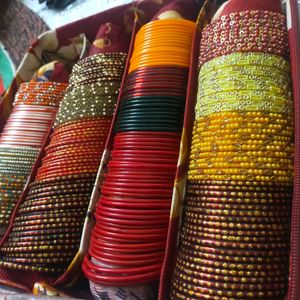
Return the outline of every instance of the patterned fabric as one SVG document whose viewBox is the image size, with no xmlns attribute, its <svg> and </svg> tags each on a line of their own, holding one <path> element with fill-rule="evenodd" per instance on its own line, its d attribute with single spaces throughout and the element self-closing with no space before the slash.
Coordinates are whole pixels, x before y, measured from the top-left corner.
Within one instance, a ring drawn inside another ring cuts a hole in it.
<svg viewBox="0 0 300 300">
<path fill-rule="evenodd" d="M 40 82 L 53 81 L 63 83 L 68 83 L 70 72 L 72 70 L 68 70 L 65 64 L 61 62 L 56 60 L 48 63 L 37 70 L 37 72 L 35 73 L 30 81 L 33 82 Z"/>
<path fill-rule="evenodd" d="M 99 30 L 94 41 L 91 46 L 88 56 L 90 56 L 101 52 L 102 53 L 122 52 L 126 53 L 128 51 L 130 39 L 130 34 L 126 33 L 122 28 L 111 23 L 106 23 L 101 25 Z"/>
</svg>

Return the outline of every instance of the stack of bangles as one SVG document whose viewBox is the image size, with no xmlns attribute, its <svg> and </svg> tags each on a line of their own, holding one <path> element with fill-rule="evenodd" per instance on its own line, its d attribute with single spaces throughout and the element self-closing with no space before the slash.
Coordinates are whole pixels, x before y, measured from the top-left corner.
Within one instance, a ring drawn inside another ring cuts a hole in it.
<svg viewBox="0 0 300 300">
<path fill-rule="evenodd" d="M 58 109 L 59 103 L 62 99 L 66 88 L 66 84 L 51 82 L 31 82 L 21 84 L 18 92 L 15 97 L 13 110 L 8 119 L 0 137 L 0 179 L 1 193 L 0 197 L 1 201 L 0 210 L 1 219 L 0 226 L 0 235 L 2 235 L 8 225 L 11 213 L 18 199 L 22 192 L 28 176 L 42 146 L 45 139 L 46 139 Z"/>
<path fill-rule="evenodd" d="M 285 17 L 279 13 L 258 10 L 237 12 L 221 16 L 204 29 L 201 43 L 199 85 L 193 134 L 183 219 L 169 297 L 174 299 L 284 299 L 287 291 L 289 264 L 289 248 L 291 203 L 293 192 L 293 136 L 294 132 L 293 115 L 293 103 L 291 93 L 290 65 L 287 59 L 289 52 Z"/>
<path fill-rule="evenodd" d="M 66 93 L 61 103 L 55 122 L 54 129 L 50 143 L 45 149 L 46 153 L 38 170 L 35 181 L 31 183 L 29 191 L 24 201 L 19 208 L 12 229 L 1 250 L 2 255 L 0 265 L 8 268 L 53 273 L 59 273 L 64 272 L 78 250 L 82 228 L 98 168 L 112 119 L 112 115 L 116 101 L 126 60 L 126 54 L 120 53 L 108 53 L 104 54 L 97 54 L 79 61 L 74 67 Z"/>
<path fill-rule="evenodd" d="M 119 291 L 131 298 L 135 294 L 137 299 L 152 299 L 149 286 L 158 281 L 164 257 L 172 194 L 180 143 L 192 39 L 195 23 L 182 19 L 176 20 L 157 20 L 144 25 L 136 35 L 133 53 L 114 128 L 115 137 L 107 172 L 104 176 L 101 192 L 95 215 L 96 223 L 93 229 L 89 252 L 83 263 L 84 274 L 90 281 L 91 290 L 97 299 L 101 299 L 100 295 L 105 294 L 112 300 Z"/>
</svg>

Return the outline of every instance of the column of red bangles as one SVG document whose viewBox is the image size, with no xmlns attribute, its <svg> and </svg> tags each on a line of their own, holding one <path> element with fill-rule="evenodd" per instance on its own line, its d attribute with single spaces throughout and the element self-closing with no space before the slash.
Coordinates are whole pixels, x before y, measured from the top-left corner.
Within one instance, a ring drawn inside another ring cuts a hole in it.
<svg viewBox="0 0 300 300">
<path fill-rule="evenodd" d="M 39 169 L 36 178 L 38 180 L 53 177 L 57 177 L 79 173 L 93 173 L 97 172 L 98 166 L 99 154 L 103 151 L 105 144 L 104 138 L 105 139 L 109 131 L 111 120 L 111 116 L 97 120 L 83 120 L 82 122 L 78 121 L 75 123 L 68 124 L 58 127 L 58 130 L 53 133 L 50 144 L 46 148 L 46 155 L 43 160 L 43 164 Z M 82 154 L 80 144 L 84 144 L 85 147 L 82 147 Z M 72 153 L 69 159 L 67 153 Z M 102 143 L 98 142 L 102 139 Z"/>
<path fill-rule="evenodd" d="M 114 129 L 115 133 L 111 156 L 101 188 L 101 193 L 95 213 L 96 223 L 93 229 L 89 253 L 85 258 L 82 267 L 85 275 L 90 281 L 90 285 L 95 290 L 106 290 L 108 294 L 119 285 L 129 293 L 145 283 L 149 284 L 159 278 L 164 256 L 172 193 L 180 142 L 185 95 L 192 35 L 195 23 L 185 20 L 158 20 L 146 24 L 137 34 L 128 74 L 123 90 L 121 102 Z"/>
</svg>

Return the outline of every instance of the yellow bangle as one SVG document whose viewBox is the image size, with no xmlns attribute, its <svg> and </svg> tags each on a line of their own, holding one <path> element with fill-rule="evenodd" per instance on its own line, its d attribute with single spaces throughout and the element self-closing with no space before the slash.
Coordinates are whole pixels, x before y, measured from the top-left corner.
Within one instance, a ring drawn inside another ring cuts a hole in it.
<svg viewBox="0 0 300 300">
<path fill-rule="evenodd" d="M 244 155 L 235 155 L 231 157 L 219 157 L 203 158 L 199 158 L 194 154 L 190 155 L 190 160 L 196 163 L 202 164 L 207 163 L 211 164 L 226 163 L 234 164 L 239 163 L 239 164 L 246 163 L 254 163 L 258 165 L 258 166 L 271 164 L 287 165 L 293 162 L 291 158 L 265 157 L 252 157 Z"/>
<path fill-rule="evenodd" d="M 293 167 L 291 159 L 291 164 L 270 163 L 262 164 L 264 163 L 248 162 L 226 162 L 228 161 L 214 163 L 213 164 L 211 160 L 205 160 L 201 159 L 203 160 L 192 160 L 190 164 L 190 170 L 195 169 L 195 170 L 200 169 L 208 169 L 212 168 L 216 169 L 233 168 L 239 168 L 244 169 L 242 168 L 251 169 L 262 169 L 281 170 L 286 170 L 293 171 Z"/>
<path fill-rule="evenodd" d="M 228 159 L 235 156 L 239 156 L 260 157 L 266 157 L 285 158 L 289 158 L 290 156 L 287 152 L 287 151 L 283 152 L 277 151 L 247 151 L 240 153 L 239 153 L 232 151 L 221 151 L 214 153 L 210 152 L 212 151 L 206 152 L 200 152 L 197 150 L 192 150 L 191 154 L 195 154 L 199 158 L 223 157 L 228 157 Z M 289 151 L 293 150 L 293 146 L 289 146 Z"/>
<path fill-rule="evenodd" d="M 285 120 L 287 119 L 285 115 L 280 113 L 268 113 L 256 111 L 245 112 L 237 111 L 232 111 L 228 112 L 219 112 L 209 116 L 210 117 L 204 117 L 197 119 L 197 122 L 203 121 L 202 122 L 208 121 L 211 122 L 226 122 L 231 119 L 237 119 L 241 121 L 242 122 L 248 119 L 251 123 L 252 121 L 257 122 L 270 122 L 270 120 L 278 120 L 282 119 Z"/>
<path fill-rule="evenodd" d="M 234 91 L 247 90 L 248 92 L 253 90 L 256 91 L 268 91 L 273 93 L 283 95 L 287 95 L 284 97 L 288 97 L 291 90 L 290 86 L 287 84 L 282 84 L 279 86 L 268 80 L 264 80 L 260 79 L 259 81 L 246 79 L 240 79 L 235 81 L 217 80 L 206 80 L 199 85 L 198 97 L 206 96 L 211 94 L 223 92 Z"/>
<path fill-rule="evenodd" d="M 250 65 L 245 65 L 243 66 L 234 66 L 224 67 L 211 71 L 204 73 L 200 71 L 198 79 L 200 84 L 204 81 L 213 79 L 216 80 L 221 80 L 225 79 L 227 80 L 248 79 L 257 79 L 255 80 L 267 79 L 274 82 L 285 83 L 291 84 L 291 79 L 289 75 L 290 73 L 277 68 L 272 66 Z"/>
<path fill-rule="evenodd" d="M 290 72 L 290 64 L 287 60 L 282 57 L 277 55 L 259 52 L 236 52 L 231 54 L 218 57 L 211 60 L 202 65 L 200 72 L 202 76 L 209 72 L 223 68 L 233 66 L 246 66 L 250 65 L 271 67 L 275 67 L 285 72 Z"/>
<path fill-rule="evenodd" d="M 233 134 L 228 134 L 218 135 L 214 134 L 208 135 L 205 131 L 205 135 L 194 132 L 193 135 L 193 141 L 206 142 L 212 142 L 216 140 L 217 138 L 221 138 L 225 140 L 232 140 L 241 141 L 248 140 L 250 141 L 254 139 L 271 140 L 275 141 L 290 142 L 292 137 L 288 136 L 269 135 L 263 134 L 255 134 L 251 135 L 247 134 L 241 134 L 237 133 Z"/>
</svg>

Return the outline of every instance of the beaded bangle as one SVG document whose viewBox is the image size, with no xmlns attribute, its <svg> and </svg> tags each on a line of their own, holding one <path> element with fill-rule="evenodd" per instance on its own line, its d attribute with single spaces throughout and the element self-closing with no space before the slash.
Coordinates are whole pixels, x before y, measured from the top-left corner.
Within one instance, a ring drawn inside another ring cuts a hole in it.
<svg viewBox="0 0 300 300">
<path fill-rule="evenodd" d="M 11 269 L 27 271 L 33 271 L 49 273 L 59 273 L 63 271 L 64 271 L 64 269 L 60 267 L 53 268 L 49 267 L 43 267 L 31 265 L 20 264 L 2 261 L 0 261 L 0 266 Z"/>
<path fill-rule="evenodd" d="M 200 49 L 200 64 L 202 64 L 208 60 L 218 56 L 234 52 L 246 52 L 253 51 L 271 53 L 277 54 L 287 58 L 289 53 L 287 44 L 288 45 L 286 25 L 279 27 L 273 23 L 276 19 L 280 23 L 282 23 L 284 16 L 278 13 L 274 15 L 261 13 L 259 11 L 254 15 L 246 14 L 241 17 L 238 13 L 234 13 L 229 16 L 223 16 L 221 21 L 216 20 L 204 28 L 202 41 Z M 257 20 L 263 20 L 261 22 Z"/>
<path fill-rule="evenodd" d="M 217 175 L 213 174 L 201 174 L 203 175 L 197 174 L 189 174 L 188 178 L 191 180 L 221 180 L 219 181 L 225 180 L 223 181 L 232 180 L 241 180 L 248 181 L 255 180 L 255 181 L 279 183 L 285 183 L 289 186 L 293 181 L 293 177 L 291 176 L 283 176 L 275 175 L 277 176 L 257 175 L 244 175 L 236 174 L 232 175 L 228 174 Z"/>
<path fill-rule="evenodd" d="M 200 74 L 201 78 L 207 74 L 208 72 L 212 72 L 218 70 L 229 67 L 240 66 L 258 66 L 276 68 L 283 72 L 290 73 L 290 63 L 285 59 L 279 56 L 266 53 L 256 52 L 237 52 L 234 53 L 215 58 L 207 62 L 201 67 Z"/>
</svg>

